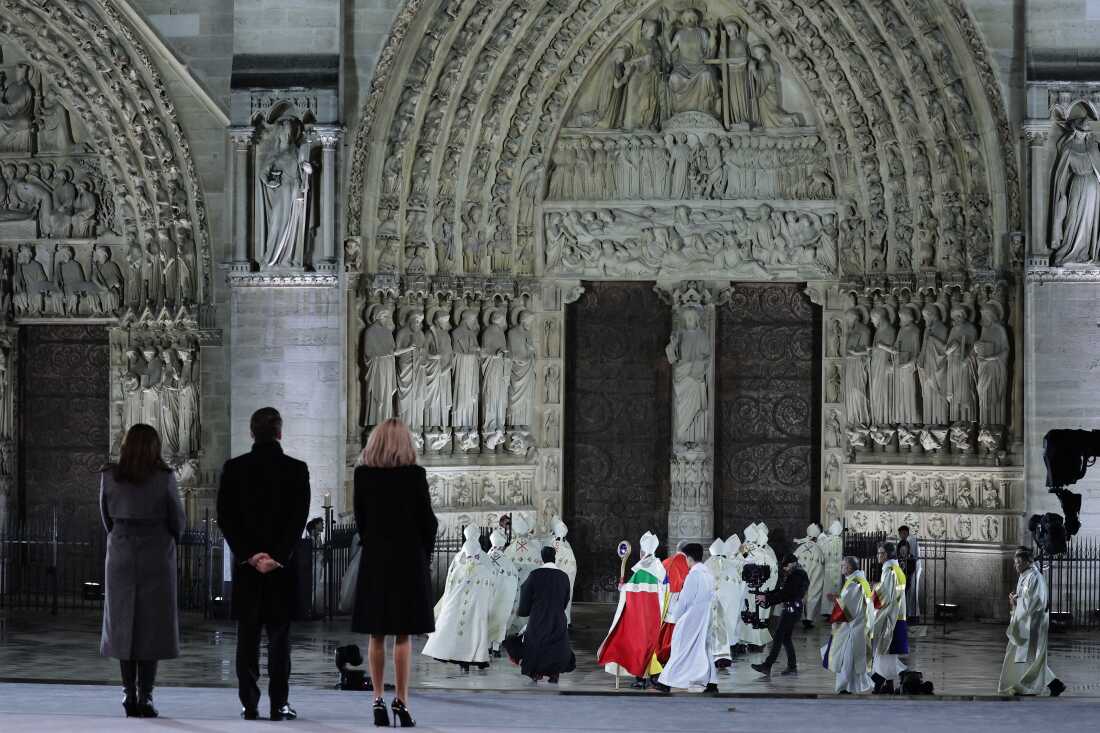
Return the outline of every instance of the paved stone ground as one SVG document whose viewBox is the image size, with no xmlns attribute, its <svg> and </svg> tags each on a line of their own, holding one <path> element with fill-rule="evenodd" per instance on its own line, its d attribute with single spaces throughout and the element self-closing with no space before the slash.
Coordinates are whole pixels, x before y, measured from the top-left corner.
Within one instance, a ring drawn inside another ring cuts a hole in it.
<svg viewBox="0 0 1100 733">
<path fill-rule="evenodd" d="M 118 663 L 98 656 L 100 614 L 31 615 L 13 612 L 0 615 L 0 682 L 57 682 L 118 685 Z M 1003 625 L 968 624 L 939 627 L 914 627 L 909 665 L 933 681 L 939 694 L 951 696 L 992 696 L 1003 657 L 1005 641 Z M 192 616 L 184 616 L 183 656 L 162 664 L 158 683 L 164 687 L 235 687 L 233 660 L 236 630 L 229 622 L 204 622 Z M 739 657 L 731 671 L 720 674 L 721 691 L 745 695 L 795 694 L 803 696 L 831 693 L 833 676 L 821 668 L 818 650 L 828 632 L 821 623 L 813 631 L 798 631 L 797 644 L 801 673 L 796 677 L 760 678 L 748 665 L 763 655 Z M 354 641 L 365 649 L 365 638 L 347 632 L 348 621 L 339 619 L 332 623 L 303 623 L 293 626 L 293 684 L 295 699 L 300 692 L 331 689 L 337 679 L 331 656 L 336 646 Z M 607 605 L 577 605 L 572 636 L 578 659 L 578 672 L 563 677 L 560 687 L 562 693 L 613 693 L 615 679 L 596 666 L 594 656 L 614 609 Z M 454 666 L 436 662 L 418 653 L 414 655 L 413 687 L 423 690 L 531 691 L 527 681 L 507 660 L 495 660 L 490 669 L 463 674 Z M 1051 665 L 1069 687 L 1064 697 L 1100 697 L 1100 633 L 1078 633 L 1051 636 Z M 227 690 L 218 693 L 231 704 L 235 696 Z M 417 652 L 424 644 L 423 638 L 414 641 Z"/>
<path fill-rule="evenodd" d="M 791 699 L 710 699 L 686 693 L 663 697 L 656 694 L 570 695 L 531 691 L 513 692 L 418 691 L 410 702 L 420 730 L 495 733 L 508 731 L 572 733 L 607 731 L 708 731 L 744 731 L 838 733 L 880 733 L 884 730 L 964 731 L 974 733 L 1079 730 L 1093 729 L 1100 706 L 1095 700 L 1038 698 L 993 702 L 861 698 Z M 272 729 L 270 722 L 245 722 L 237 718 L 234 696 L 225 690 L 177 687 L 158 690 L 157 703 L 164 717 L 154 721 L 122 720 L 117 690 L 100 686 L 72 685 L 0 684 L 0 730 L 44 733 L 143 730 L 207 733 Z M 301 717 L 298 721 L 280 724 L 290 730 L 336 732 L 371 729 L 370 694 L 296 689 L 293 701 Z"/>
</svg>

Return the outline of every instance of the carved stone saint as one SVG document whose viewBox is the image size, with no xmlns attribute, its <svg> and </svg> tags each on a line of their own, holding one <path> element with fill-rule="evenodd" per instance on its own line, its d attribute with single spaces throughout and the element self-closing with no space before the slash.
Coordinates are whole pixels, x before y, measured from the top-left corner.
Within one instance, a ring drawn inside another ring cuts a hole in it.
<svg viewBox="0 0 1100 733">
<path fill-rule="evenodd" d="M 948 419 L 948 406 L 944 388 L 946 356 L 947 327 L 943 320 L 943 309 L 939 303 L 927 303 L 922 310 L 925 325 L 921 350 L 917 365 L 923 403 L 923 417 L 925 424 L 930 426 L 945 425 Z"/>
<path fill-rule="evenodd" d="M 948 335 L 945 351 L 946 366 L 945 392 L 949 405 L 949 418 L 951 422 L 973 422 L 977 419 L 976 398 L 974 391 L 976 378 L 972 356 L 973 346 L 977 339 L 977 329 L 970 320 L 968 306 L 957 304 L 951 308 L 952 327 Z"/>
<path fill-rule="evenodd" d="M 958 492 L 956 498 L 956 507 L 962 509 L 971 509 L 977 507 L 977 502 L 974 496 L 972 487 L 969 480 L 964 477 L 959 480 Z"/>
<path fill-rule="evenodd" d="M 719 89 L 712 65 L 707 63 L 714 57 L 717 47 L 717 38 L 710 30 L 701 26 L 699 10 L 687 9 L 680 14 L 680 27 L 673 34 L 669 42 L 669 51 L 671 55 L 671 67 L 668 79 L 670 106 L 673 115 L 685 112 L 700 112 L 710 115 L 715 115 L 716 103 L 719 99 Z"/>
<path fill-rule="evenodd" d="M 180 439 L 180 408 L 179 375 L 175 362 L 173 349 L 165 348 L 159 354 L 161 361 L 161 374 L 160 387 L 158 394 L 160 402 L 160 422 L 164 456 L 169 458 L 181 455 L 184 451 Z"/>
<path fill-rule="evenodd" d="M 198 366 L 190 349 L 182 348 L 176 351 L 180 359 L 179 376 L 179 438 L 181 452 L 191 456 L 196 455 L 201 447 L 201 435 L 198 388 L 195 371 Z"/>
<path fill-rule="evenodd" d="M 302 144 L 300 124 L 295 120 L 282 120 L 273 130 L 274 137 L 269 152 L 258 161 L 257 173 L 263 216 L 263 220 L 257 223 L 260 228 L 263 243 L 262 262 L 266 267 L 301 266 L 303 261 L 312 165 L 308 161 L 308 146 Z"/>
<path fill-rule="evenodd" d="M 764 127 L 782 127 L 795 126 L 800 123 L 798 115 L 787 112 L 781 107 L 779 85 L 779 66 L 771 58 L 770 51 L 767 46 L 759 45 L 752 48 L 751 56 L 754 60 L 751 73 L 753 95 L 760 124 Z"/>
<path fill-rule="evenodd" d="M 720 64 L 723 92 L 723 121 L 727 129 L 736 124 L 743 124 L 753 122 L 756 116 L 751 106 L 749 68 L 749 49 L 744 25 L 738 19 L 730 18 L 723 22 L 724 36 L 720 57 L 712 62 Z"/>
<path fill-rule="evenodd" d="M 982 326 L 980 339 L 974 345 L 974 355 L 976 360 L 977 392 L 980 422 L 984 426 L 1000 426 L 1006 424 L 1006 405 L 1008 389 L 1008 368 L 1009 344 L 1000 304 L 994 300 L 982 304 L 980 308 Z"/>
<path fill-rule="evenodd" d="M 701 311 L 693 306 L 681 309 L 683 327 L 673 333 L 672 338 L 666 348 L 666 355 L 673 367 L 672 381 L 673 385 L 675 440 L 677 444 L 693 446 L 707 441 L 709 405 L 711 340 L 706 330 L 700 326 Z"/>
<path fill-rule="evenodd" d="M 531 329 L 535 321 L 535 315 L 530 310 L 521 310 L 516 317 L 516 323 L 507 333 L 508 347 L 511 358 L 511 372 L 508 390 L 507 426 L 529 428 L 534 422 L 534 401 L 536 384 L 535 358 L 536 354 L 533 334 Z"/>
<path fill-rule="evenodd" d="M 869 359 L 872 336 L 870 326 L 863 322 L 861 311 L 852 307 L 845 314 L 847 329 L 847 336 L 845 344 L 845 368 L 844 372 L 846 413 L 849 425 L 861 425 L 866 426 L 871 423 L 871 416 L 869 400 Z"/>
<path fill-rule="evenodd" d="M 478 342 L 478 312 L 471 308 L 462 312 L 460 323 L 454 329 L 451 334 L 454 352 L 454 401 L 453 424 L 456 428 L 471 429 L 478 427 L 479 381 L 479 364 L 480 348 Z"/>
<path fill-rule="evenodd" d="M 842 383 L 840 368 L 837 364 L 831 364 L 828 371 L 826 386 L 826 402 L 833 403 L 839 402 L 840 398 Z"/>
<path fill-rule="evenodd" d="M 61 291 L 65 306 L 65 312 L 70 315 L 79 315 L 82 299 L 94 295 L 95 289 L 92 283 L 86 277 L 83 267 L 75 258 L 75 251 L 73 247 L 68 245 L 62 245 L 57 248 L 56 282 L 58 287 Z"/>
<path fill-rule="evenodd" d="M 1072 121 L 1066 134 L 1059 143 L 1059 150 L 1053 173 L 1053 200 L 1051 212 L 1051 245 L 1053 249 L 1052 264 L 1059 266 L 1071 263 L 1084 263 L 1098 260 L 1098 219 L 1100 215 L 1100 147 L 1093 138 L 1088 119 L 1080 116 Z"/>
<path fill-rule="evenodd" d="M 869 378 L 870 402 L 872 423 L 877 426 L 886 426 L 893 422 L 894 407 L 893 403 L 894 393 L 892 359 L 893 344 L 896 338 L 896 332 L 890 313 L 885 307 L 880 306 L 873 309 L 871 313 L 871 322 L 875 328 L 870 357 Z"/>
<path fill-rule="evenodd" d="M 0 71 L 0 130 L 0 152 L 29 154 L 34 152 L 35 134 L 34 118 L 36 91 L 29 79 L 31 66 L 21 62 L 14 67 L 14 78 L 8 83 Z"/>
<path fill-rule="evenodd" d="M 14 291 L 13 302 L 16 315 L 62 314 L 62 302 L 60 290 L 47 275 L 45 268 L 36 258 L 34 248 L 29 245 L 21 245 L 18 250 L 14 276 Z"/>
<path fill-rule="evenodd" d="M 410 309 L 405 315 L 403 324 L 396 334 L 395 343 L 397 352 L 396 363 L 398 406 L 399 417 L 410 429 L 413 433 L 418 433 L 424 424 L 425 403 L 426 353 L 427 339 L 422 329 L 424 313 L 417 309 Z"/>
<path fill-rule="evenodd" d="M 150 344 L 141 349 L 146 365 L 141 377 L 141 421 L 161 431 L 161 395 L 162 363 L 157 354 L 157 349 Z"/>
<path fill-rule="evenodd" d="M 894 410 L 893 415 L 894 421 L 905 425 L 920 424 L 921 416 L 918 404 L 917 377 L 917 361 L 921 347 L 921 334 L 919 324 L 919 312 L 914 304 L 904 304 L 899 311 L 900 326 L 893 347 Z"/>
<path fill-rule="evenodd" d="M 651 19 L 641 19 L 639 45 L 624 64 L 623 73 L 626 78 L 626 93 L 623 103 L 623 116 L 622 127 L 627 130 L 656 130 L 666 114 L 664 79 L 665 56 L 658 35 L 658 21 Z"/>
<path fill-rule="evenodd" d="M 426 410 L 425 421 L 430 431 L 439 432 L 449 426 L 453 399 L 452 392 L 452 377 L 454 357 L 450 331 L 450 316 L 447 310 L 441 308 L 430 314 L 431 322 L 426 341 L 428 355 L 426 367 Z"/>
<path fill-rule="evenodd" d="M 142 378 L 146 365 L 139 351 L 132 348 L 126 351 L 127 361 L 127 369 L 120 380 L 123 394 L 123 433 L 134 425 L 142 422 L 142 392 L 141 388 Z"/>
<path fill-rule="evenodd" d="M 361 356 L 364 379 L 364 426 L 375 426 L 394 416 L 394 398 L 397 390 L 396 373 L 396 345 L 393 333 L 394 327 L 392 306 L 377 303 L 368 309 L 370 324 L 364 333 Z"/>
<path fill-rule="evenodd" d="M 101 314 L 111 314 L 118 310 L 124 301 L 125 282 L 122 272 L 117 263 L 111 261 L 111 250 L 101 245 L 96 245 L 93 249 L 92 281 L 96 287 L 96 303 L 95 310 Z"/>
<path fill-rule="evenodd" d="M 482 429 L 485 437 L 486 447 L 493 449 L 503 441 L 508 403 L 508 391 L 511 372 L 511 363 L 505 330 L 506 320 L 505 311 L 493 308 L 486 313 L 486 326 L 481 336 L 481 361 L 482 383 L 481 391 L 482 407 Z"/>
</svg>

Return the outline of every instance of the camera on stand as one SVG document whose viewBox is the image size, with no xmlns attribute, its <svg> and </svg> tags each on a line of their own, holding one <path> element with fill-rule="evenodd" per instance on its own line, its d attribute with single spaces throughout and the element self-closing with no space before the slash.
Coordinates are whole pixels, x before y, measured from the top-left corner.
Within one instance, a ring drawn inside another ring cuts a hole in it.
<svg viewBox="0 0 1100 733">
<path fill-rule="evenodd" d="M 754 596 L 763 592 L 763 587 L 771 577 L 771 569 L 769 565 L 747 564 L 742 568 L 742 579 L 748 587 L 750 595 Z M 768 627 L 768 619 L 760 617 L 759 611 L 746 608 L 741 611 L 742 621 L 755 629 L 763 629 Z"/>
</svg>

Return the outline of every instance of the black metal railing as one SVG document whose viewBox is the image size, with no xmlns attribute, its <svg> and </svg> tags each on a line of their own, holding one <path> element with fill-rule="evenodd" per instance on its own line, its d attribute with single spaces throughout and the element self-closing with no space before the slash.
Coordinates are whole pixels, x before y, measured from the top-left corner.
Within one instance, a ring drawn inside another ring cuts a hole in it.
<svg viewBox="0 0 1100 733">
<path fill-rule="evenodd" d="M 1051 623 L 1052 629 L 1092 629 L 1100 627 L 1100 539 L 1093 537 L 1078 537 L 1071 538 L 1066 554 L 1056 557 L 1040 556 L 1038 548 L 1034 548 L 1040 568 L 1047 580 L 1050 596 Z"/>
<path fill-rule="evenodd" d="M 946 623 L 950 615 L 944 612 L 942 605 L 947 603 L 948 576 L 947 571 L 947 550 L 946 541 L 918 538 L 919 559 L 909 567 L 907 583 L 914 584 L 915 589 L 907 593 L 907 614 L 910 619 L 919 619 L 924 622 Z M 883 532 L 858 533 L 846 530 L 844 536 L 844 556 L 855 557 L 868 579 L 873 583 L 880 582 L 882 566 L 877 559 L 877 547 L 885 541 L 896 541 Z"/>
</svg>

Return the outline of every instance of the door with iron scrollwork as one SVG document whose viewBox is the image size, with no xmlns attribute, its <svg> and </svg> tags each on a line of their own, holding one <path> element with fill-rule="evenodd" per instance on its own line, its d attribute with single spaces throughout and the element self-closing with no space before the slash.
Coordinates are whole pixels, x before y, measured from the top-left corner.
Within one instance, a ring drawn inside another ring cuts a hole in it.
<svg viewBox="0 0 1100 733">
<path fill-rule="evenodd" d="M 19 507 L 26 518 L 45 517 L 55 507 L 63 520 L 78 518 L 82 522 L 99 524 L 97 471 L 107 462 L 110 437 L 109 418 L 109 350 L 107 329 L 101 325 L 37 325 L 21 328 L 20 449 Z"/>
<path fill-rule="evenodd" d="M 773 532 L 782 527 L 788 540 L 802 535 L 806 526 L 816 516 L 820 489 L 818 473 L 820 394 L 818 357 L 820 337 L 820 310 L 809 301 L 800 284 L 736 284 L 730 302 L 717 310 L 717 359 L 716 525 L 724 537 L 736 532 L 741 537 L 747 524 L 763 521 Z"/>
<path fill-rule="evenodd" d="M 666 539 L 669 505 L 670 413 L 670 373 L 665 351 L 671 328 L 670 308 L 659 300 L 652 283 L 585 283 L 585 294 L 567 310 L 567 341 L 564 510 L 570 541 L 579 566 L 574 595 L 582 601 L 615 599 L 619 562 L 614 552 L 619 541 L 627 538 L 634 546 L 647 529 Z"/>
</svg>

